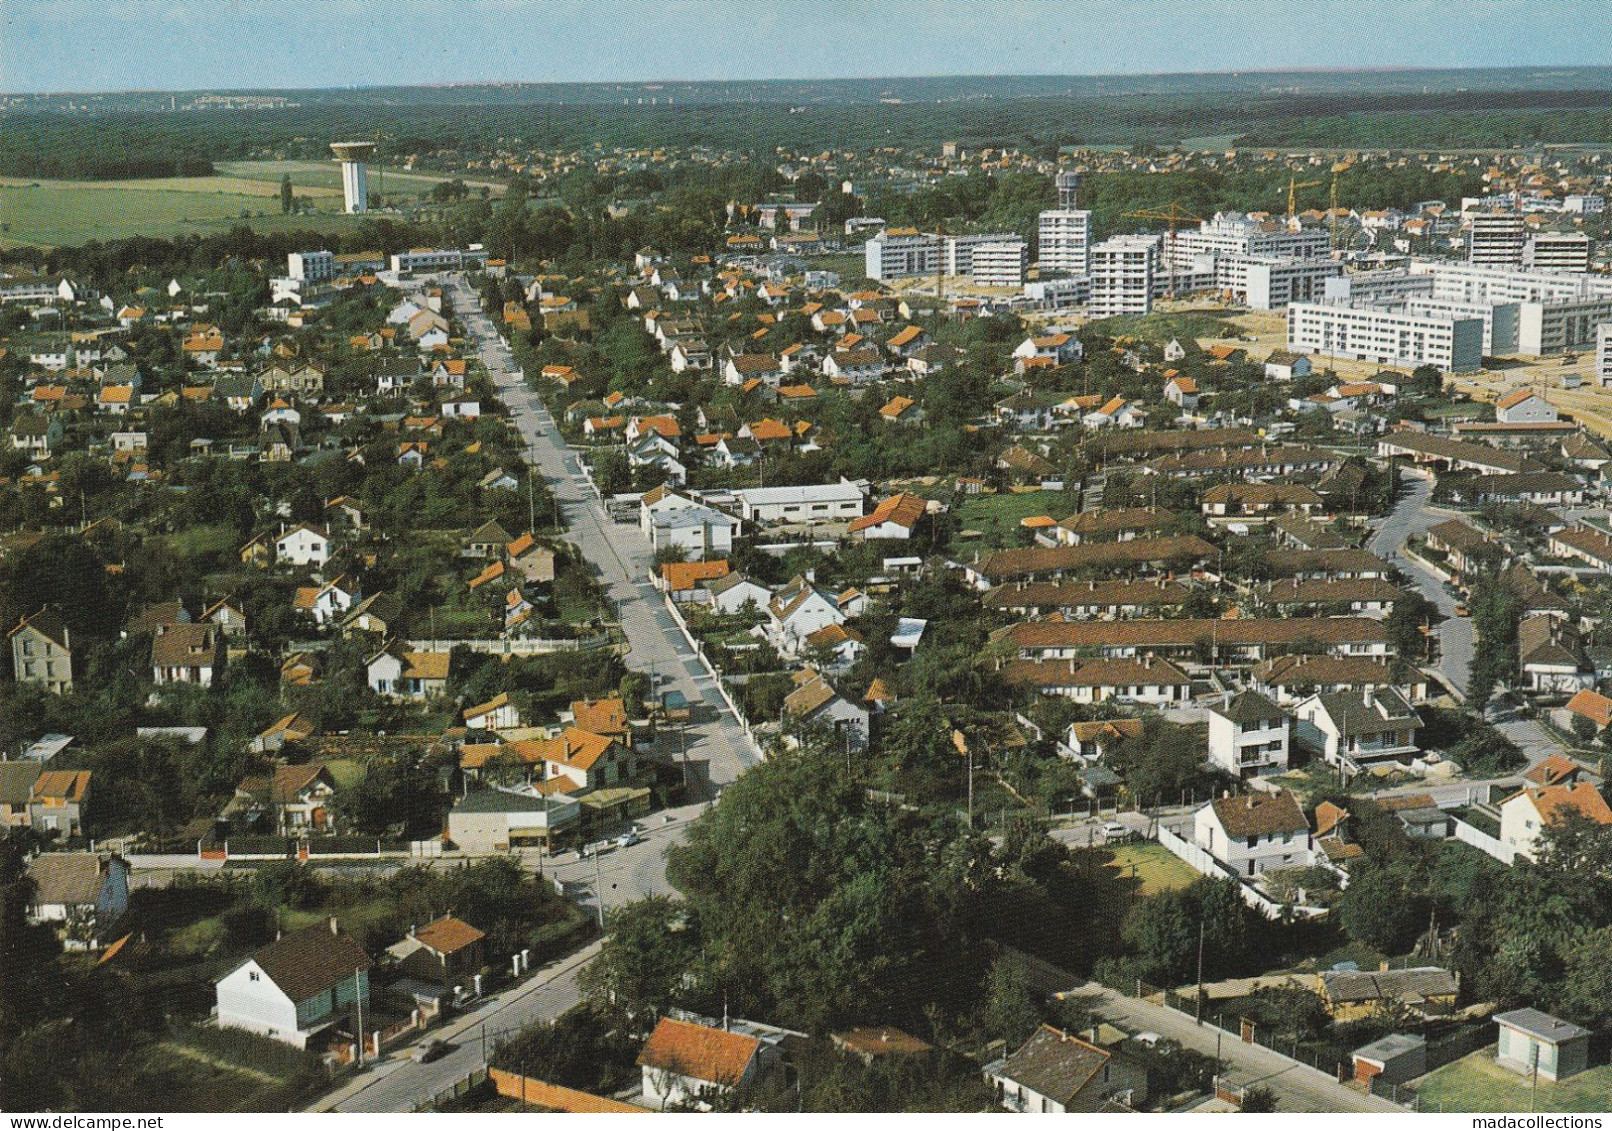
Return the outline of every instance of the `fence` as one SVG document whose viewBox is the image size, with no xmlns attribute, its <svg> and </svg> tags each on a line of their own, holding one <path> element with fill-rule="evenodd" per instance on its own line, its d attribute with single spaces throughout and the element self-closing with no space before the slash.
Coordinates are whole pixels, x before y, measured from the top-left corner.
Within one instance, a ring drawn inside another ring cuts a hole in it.
<svg viewBox="0 0 1612 1131">
<path fill-rule="evenodd" d="M 1285 904 L 1272 899 L 1262 893 L 1222 862 L 1197 845 L 1188 841 L 1161 824 L 1156 831 L 1159 842 L 1172 853 L 1201 873 L 1212 878 L 1229 878 L 1237 882 L 1239 893 L 1244 902 L 1273 920 L 1295 915 L 1300 918 L 1319 918 L 1328 914 L 1328 908 L 1298 904 Z"/>
<path fill-rule="evenodd" d="M 202 840 L 195 845 L 199 859 L 230 860 L 270 860 L 326 858 L 351 858 L 372 859 L 388 856 L 420 856 L 440 854 L 440 841 L 434 854 L 429 847 L 430 842 L 421 842 L 350 836 L 315 837 L 306 839 L 264 836 L 242 836 L 216 840 Z"/>
<path fill-rule="evenodd" d="M 447 1088 L 435 1092 L 427 1099 L 416 1105 L 415 1112 L 439 1110 L 445 1105 L 453 1103 L 487 1083 L 489 1078 L 488 1068 L 482 1067 L 473 1071 Z"/>
<path fill-rule="evenodd" d="M 601 1114 L 650 1113 L 645 1108 L 491 1067 L 487 1074 L 501 1097 L 521 1099 L 523 1106 L 530 1105 L 556 1112 L 584 1114 Z"/>
<path fill-rule="evenodd" d="M 749 721 L 730 695 L 720 674 L 711 663 L 701 642 L 691 631 L 676 605 L 669 595 L 662 594 L 663 601 L 671 617 L 709 676 L 718 695 L 739 724 L 758 759 L 765 759 L 764 750 L 755 738 Z"/>
<path fill-rule="evenodd" d="M 411 639 L 406 643 L 409 650 L 421 652 L 450 652 L 456 648 L 466 648 L 478 654 L 514 656 L 524 656 L 595 650 L 609 646 L 612 642 L 610 635 L 605 633 L 570 639 L 502 638 L 438 639 Z"/>
<path fill-rule="evenodd" d="M 1503 863 L 1511 864 L 1513 857 L 1500 839 L 1486 833 L 1459 817 L 1452 817 L 1454 839 L 1473 846 L 1493 858 Z"/>
</svg>

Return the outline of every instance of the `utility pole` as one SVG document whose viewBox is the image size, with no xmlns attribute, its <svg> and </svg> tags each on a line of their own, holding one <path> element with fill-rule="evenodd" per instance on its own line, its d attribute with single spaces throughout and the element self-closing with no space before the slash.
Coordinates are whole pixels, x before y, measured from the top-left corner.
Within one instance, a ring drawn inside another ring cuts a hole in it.
<svg viewBox="0 0 1612 1131">
<path fill-rule="evenodd" d="M 364 1038 L 362 990 L 361 982 L 362 968 L 356 968 L 354 976 L 355 996 L 355 1002 L 357 1013 L 358 1044 L 357 1065 L 362 1068 L 364 1061 L 365 1037 Z"/>
<path fill-rule="evenodd" d="M 1205 928 L 1205 921 L 1200 917 L 1200 926 L 1197 959 L 1197 986 L 1195 1020 L 1195 1024 L 1202 1025 L 1203 997 L 1203 967 Z"/>
<path fill-rule="evenodd" d="M 599 857 L 599 852 L 596 848 L 593 854 L 595 864 L 596 880 L 595 892 L 598 908 L 598 922 L 601 932 L 604 930 L 605 921 L 604 900 L 604 890 L 602 884 L 602 870 Z"/>
</svg>

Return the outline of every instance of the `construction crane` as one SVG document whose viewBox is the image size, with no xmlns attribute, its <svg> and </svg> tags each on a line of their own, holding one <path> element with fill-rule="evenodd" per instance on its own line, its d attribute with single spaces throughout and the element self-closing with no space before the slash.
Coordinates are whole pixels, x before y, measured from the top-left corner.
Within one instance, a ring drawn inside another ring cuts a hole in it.
<svg viewBox="0 0 1612 1131">
<path fill-rule="evenodd" d="M 1169 238 L 1165 250 L 1168 281 L 1167 297 L 1173 299 L 1175 295 L 1175 273 L 1174 240 L 1178 224 L 1183 221 L 1203 222 L 1203 218 L 1185 210 L 1177 202 L 1172 202 L 1162 209 L 1141 209 L 1123 213 L 1124 218 L 1144 219 L 1167 222 Z"/>
<path fill-rule="evenodd" d="M 1329 193 L 1329 215 L 1330 243 L 1332 248 L 1335 252 L 1338 247 L 1338 184 L 1340 174 L 1349 170 L 1352 166 L 1352 161 L 1346 160 L 1332 164 L 1331 170 L 1332 176 Z"/>
<path fill-rule="evenodd" d="M 1323 182 L 1315 181 L 1297 182 L 1296 175 L 1291 177 L 1287 189 L 1287 219 L 1291 222 L 1296 214 L 1296 194 L 1298 190 L 1307 188 L 1320 186 Z"/>
</svg>

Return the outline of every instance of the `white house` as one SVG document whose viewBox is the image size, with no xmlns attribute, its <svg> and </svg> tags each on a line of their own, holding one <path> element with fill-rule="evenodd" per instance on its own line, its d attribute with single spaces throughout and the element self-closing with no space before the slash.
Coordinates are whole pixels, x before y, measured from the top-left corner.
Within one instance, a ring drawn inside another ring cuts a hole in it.
<svg viewBox="0 0 1612 1131">
<path fill-rule="evenodd" d="M 1286 712 L 1266 697 L 1254 691 L 1246 691 L 1210 709 L 1208 743 L 1209 762 L 1240 779 L 1282 773 L 1288 767 L 1291 721 Z"/>
<path fill-rule="evenodd" d="M 1495 417 L 1499 424 L 1555 423 L 1558 419 L 1557 409 L 1542 396 L 1528 389 L 1518 389 L 1500 398 L 1495 404 Z"/>
<path fill-rule="evenodd" d="M 376 694 L 395 700 L 425 700 L 445 693 L 451 658 L 450 652 L 407 652 L 395 642 L 370 658 L 366 665 L 367 684 Z"/>
<path fill-rule="evenodd" d="M 1010 1112 L 1034 1114 L 1099 1113 L 1111 1102 L 1138 1111 L 1147 1097 L 1146 1072 L 1141 1063 L 1043 1023 L 1014 1053 L 985 1067 L 985 1077 L 993 1086 L 1001 1106 Z"/>
<path fill-rule="evenodd" d="M 670 547 L 680 547 L 690 560 L 702 560 L 708 557 L 720 557 L 730 553 L 741 523 L 730 515 L 702 505 L 692 503 L 688 505 L 652 511 L 649 521 L 649 535 L 652 548 L 657 551 Z"/>
<path fill-rule="evenodd" d="M 97 949 L 101 942 L 101 933 L 116 922 L 127 910 L 129 895 L 129 866 L 119 855 L 103 856 L 88 852 L 47 852 L 35 856 L 27 865 L 28 876 L 35 888 L 26 912 L 29 922 L 50 924 L 61 936 L 68 950 Z"/>
<path fill-rule="evenodd" d="M 704 583 L 714 610 L 724 615 L 732 615 L 742 611 L 749 605 L 759 610 L 767 608 L 773 595 L 769 589 L 748 579 L 741 572 L 733 571 L 721 577 Z"/>
<path fill-rule="evenodd" d="M 1202 807 L 1194 816 L 1194 842 L 1238 875 L 1252 877 L 1268 870 L 1313 864 L 1313 845 L 1309 824 L 1294 794 L 1285 790 L 1272 793 L 1252 792 L 1245 796 L 1218 798 Z"/>
<path fill-rule="evenodd" d="M 1506 799 L 1500 805 L 1500 840 L 1511 861 L 1520 857 L 1531 861 L 1536 859 L 1540 839 L 1547 825 L 1577 815 L 1604 826 L 1612 824 L 1612 809 L 1594 786 L 1586 781 L 1571 785 L 1555 785 L 1538 788 L 1528 787 Z"/>
<path fill-rule="evenodd" d="M 642 1091 L 649 1104 L 660 1109 L 695 1105 L 737 1090 L 744 1091 L 781 1063 L 782 1055 L 778 1039 L 767 1040 L 759 1031 L 772 1029 L 741 1021 L 726 1023 L 720 1027 L 667 1016 L 661 1018 L 637 1059 L 642 1073 Z M 771 1030 L 781 1038 L 783 1031 Z"/>
<path fill-rule="evenodd" d="M 797 577 L 772 597 L 767 606 L 771 621 L 768 632 L 782 652 L 795 652 L 805 638 L 831 624 L 843 624 L 847 618 L 836 598 L 802 577 Z"/>
<path fill-rule="evenodd" d="M 1391 760 L 1404 762 L 1417 752 L 1416 732 L 1422 725 L 1419 715 L 1400 692 L 1389 686 L 1362 690 L 1313 694 L 1296 706 L 1294 735 L 1298 742 L 1334 766 L 1356 772 L 1365 767 Z"/>
<path fill-rule="evenodd" d="M 466 708 L 464 712 L 465 725 L 469 729 L 491 730 L 495 731 L 520 727 L 521 721 L 518 708 L 510 701 L 507 693 L 501 693 L 487 702 Z"/>
<path fill-rule="evenodd" d="M 1264 366 L 1264 373 L 1267 379 L 1286 382 L 1310 376 L 1313 372 L 1313 364 L 1307 356 L 1297 354 L 1284 350 L 1275 350 L 1266 359 Z"/>
<path fill-rule="evenodd" d="M 331 554 L 331 539 L 324 530 L 307 524 L 301 524 L 280 534 L 275 542 L 276 561 L 281 564 L 300 566 L 322 566 L 329 561 Z"/>
<path fill-rule="evenodd" d="M 862 704 L 851 701 L 839 695 L 830 684 L 814 671 L 806 670 L 795 674 L 796 689 L 785 698 L 784 712 L 799 722 L 825 727 L 850 748 L 859 750 L 866 746 L 869 735 L 869 710 Z"/>
<path fill-rule="evenodd" d="M 332 919 L 326 924 L 318 924 L 287 934 L 259 950 L 215 983 L 219 1027 L 245 1029 L 306 1049 L 311 1039 L 332 1026 L 351 1023 L 348 1013 L 369 1002 L 368 972 L 373 964 L 365 950 Z"/>
<path fill-rule="evenodd" d="M 1035 359 L 1043 359 L 1059 366 L 1082 359 L 1083 347 L 1079 339 L 1067 332 L 1056 332 L 1038 337 L 1028 337 L 1014 349 L 1012 356 L 1019 362 Z"/>
<path fill-rule="evenodd" d="M 733 492 L 740 506 L 740 517 L 747 522 L 810 524 L 850 521 L 862 515 L 866 497 L 866 485 L 841 478 L 838 483 L 801 486 L 751 488 Z"/>
</svg>

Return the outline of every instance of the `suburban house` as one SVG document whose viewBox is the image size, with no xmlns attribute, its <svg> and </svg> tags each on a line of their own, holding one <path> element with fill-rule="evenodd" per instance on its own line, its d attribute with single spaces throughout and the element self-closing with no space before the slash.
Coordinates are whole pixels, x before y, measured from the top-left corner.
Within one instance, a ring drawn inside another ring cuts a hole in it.
<svg viewBox="0 0 1612 1131">
<path fill-rule="evenodd" d="M 210 686 L 224 665 L 225 653 L 222 634 L 215 624 L 183 623 L 158 627 L 153 638 L 151 648 L 152 679 L 155 684 L 192 683 L 205 687 Z"/>
<path fill-rule="evenodd" d="M 507 692 L 503 692 L 484 703 L 465 708 L 464 713 L 464 721 L 467 729 L 496 731 L 519 727 L 521 723 L 519 710 L 509 699 Z"/>
<path fill-rule="evenodd" d="M 1318 975 L 1316 988 L 1329 1014 L 1337 1022 L 1361 1021 L 1387 1009 L 1409 1009 L 1428 1016 L 1449 1015 L 1455 1008 L 1459 987 L 1458 977 L 1447 969 L 1431 966 L 1400 969 L 1368 970 L 1327 970 Z"/>
<path fill-rule="evenodd" d="M 1288 766 L 1291 720 L 1283 709 L 1256 691 L 1249 689 L 1209 709 L 1208 757 L 1211 763 L 1237 777 L 1244 778 L 1277 774 L 1285 771 Z"/>
<path fill-rule="evenodd" d="M 909 540 L 927 512 L 927 502 L 922 497 L 902 492 L 884 499 L 868 514 L 853 520 L 848 529 L 849 534 L 864 540 L 883 539 Z"/>
<path fill-rule="evenodd" d="M 1001 676 L 1005 683 L 1036 687 L 1042 694 L 1066 696 L 1079 703 L 1095 704 L 1112 700 L 1164 707 L 1186 703 L 1190 700 L 1191 680 L 1179 667 L 1167 660 L 1150 654 L 1140 659 L 1042 660 L 1014 660 L 1003 666 Z"/>
<path fill-rule="evenodd" d="M 644 1096 L 651 1106 L 663 1109 L 695 1106 L 716 1096 L 749 1088 L 782 1064 L 781 1039 L 789 1033 L 743 1021 L 705 1024 L 666 1015 L 660 1019 L 638 1058 Z"/>
<path fill-rule="evenodd" d="M 1589 1030 L 1532 1008 L 1521 1008 L 1492 1016 L 1498 1030 L 1496 1064 L 1505 1068 L 1552 1082 L 1562 1080 L 1589 1068 Z"/>
<path fill-rule="evenodd" d="M 238 814 L 251 823 L 267 816 L 272 833 L 283 835 L 311 830 L 320 831 L 329 825 L 329 808 L 336 791 L 336 781 L 323 763 L 277 765 L 270 774 L 250 776 L 242 780 L 225 812 L 226 816 Z"/>
<path fill-rule="evenodd" d="M 1310 376 L 1313 371 L 1313 364 L 1308 356 L 1298 355 L 1286 350 L 1276 350 L 1268 355 L 1264 363 L 1264 374 L 1267 379 L 1286 382 Z"/>
<path fill-rule="evenodd" d="M 275 559 L 279 564 L 320 567 L 327 563 L 331 555 L 331 540 L 326 531 L 303 523 L 280 534 L 275 541 Z"/>
<path fill-rule="evenodd" d="M 1497 423 L 1516 424 L 1556 422 L 1558 418 L 1557 410 L 1542 395 L 1527 389 L 1518 389 L 1502 397 L 1495 402 L 1495 415 Z"/>
<path fill-rule="evenodd" d="M 630 784 L 637 778 L 638 763 L 630 747 L 613 736 L 597 734 L 572 725 L 555 738 L 511 744 L 518 748 L 526 748 L 522 753 L 523 760 L 529 755 L 543 762 L 545 781 L 567 778 L 572 786 L 567 792 L 589 791 Z"/>
<path fill-rule="evenodd" d="M 340 1024 L 350 1024 L 349 1011 L 369 1003 L 369 971 L 374 964 L 356 940 L 341 930 L 334 917 L 326 924 L 317 924 L 282 935 L 216 981 L 217 1023 L 222 1028 L 242 1028 L 303 1048 L 324 1031 Z"/>
<path fill-rule="evenodd" d="M 1391 760 L 1404 762 L 1417 752 L 1416 732 L 1423 724 L 1418 714 L 1400 692 L 1390 687 L 1359 692 L 1335 692 L 1314 694 L 1294 707 L 1296 741 L 1332 765 L 1355 773 L 1368 766 Z"/>
<path fill-rule="evenodd" d="M 985 1076 L 993 1085 L 1003 1108 L 1018 1113 L 1088 1113 L 1098 1111 L 1112 1101 L 1132 1108 L 1144 1103 L 1147 1093 L 1146 1069 L 1124 1056 L 1043 1023 L 1019 1048 L 1005 1058 L 985 1066 Z"/>
<path fill-rule="evenodd" d="M 40 853 L 28 862 L 27 873 L 35 888 L 27 910 L 29 921 L 36 924 L 51 924 L 69 950 L 99 949 L 102 935 L 128 910 L 129 890 L 129 866 L 120 856 L 104 856 L 89 852 Z"/>
<path fill-rule="evenodd" d="M 851 748 L 860 749 L 867 745 L 870 727 L 870 713 L 865 705 L 842 697 L 819 673 L 808 669 L 794 674 L 795 688 L 784 700 L 784 711 L 792 718 L 803 723 L 823 726 L 832 731 L 837 739 L 843 739 Z"/>
<path fill-rule="evenodd" d="M 487 964 L 485 933 L 465 922 L 450 915 L 445 915 L 425 925 L 411 927 L 403 939 L 387 948 L 387 955 L 399 970 L 412 977 L 443 987 L 467 981 Z"/>
<path fill-rule="evenodd" d="M 1547 826 L 1576 815 L 1604 826 L 1612 826 L 1612 808 L 1593 785 L 1585 780 L 1575 784 L 1525 788 L 1500 803 L 1500 842 L 1513 861 L 1519 857 L 1531 861 L 1537 858 L 1541 837 Z"/>
<path fill-rule="evenodd" d="M 47 608 L 22 619 L 8 634 L 12 655 L 14 680 L 40 686 L 54 694 L 67 694 L 73 690 L 72 653 L 69 629 L 54 609 Z"/>
<path fill-rule="evenodd" d="M 1193 841 L 1237 875 L 1252 877 L 1269 870 L 1313 864 L 1314 852 L 1309 824 L 1295 796 L 1287 790 L 1272 792 L 1253 792 L 1245 796 L 1217 798 L 1195 812 Z"/>
<path fill-rule="evenodd" d="M 445 694 L 452 653 L 406 651 L 398 642 L 394 641 L 369 659 L 366 665 L 367 680 L 371 690 L 384 697 L 420 701 Z"/>
<path fill-rule="evenodd" d="M 741 612 L 748 606 L 758 610 L 767 608 L 773 595 L 769 589 L 748 579 L 741 573 L 734 571 L 703 583 L 712 606 L 720 614 L 731 615 Z"/>
</svg>

